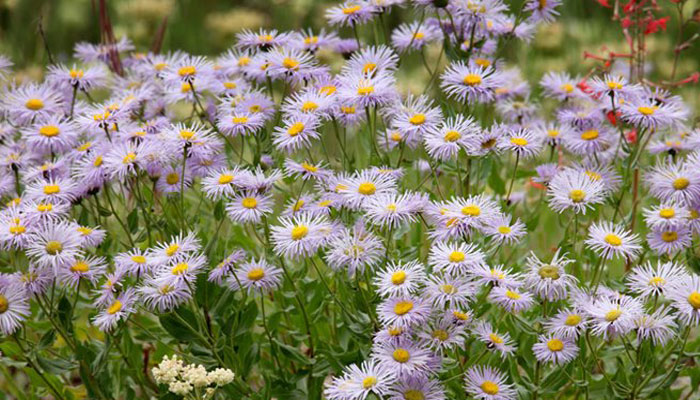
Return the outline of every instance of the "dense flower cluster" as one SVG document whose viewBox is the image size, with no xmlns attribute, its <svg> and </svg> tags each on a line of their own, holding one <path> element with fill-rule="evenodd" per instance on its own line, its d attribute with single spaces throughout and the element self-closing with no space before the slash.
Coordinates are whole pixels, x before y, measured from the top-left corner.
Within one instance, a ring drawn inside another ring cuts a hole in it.
<svg viewBox="0 0 700 400">
<path fill-rule="evenodd" d="M 511 38 L 529 42 L 538 26 L 552 22 L 559 14 L 560 0 L 525 0 L 521 10 L 510 10 L 502 0 L 412 0 L 420 19 L 400 24 L 378 39 L 385 25 L 381 17 L 407 1 L 350 0 L 326 10 L 327 21 L 340 31 L 244 31 L 230 50 L 214 58 L 177 52 L 137 54 L 127 39 L 108 45 L 77 44 L 75 64 L 49 66 L 43 82 L 8 84 L 0 103 L 0 194 L 7 202 L 0 212 L 0 247 L 9 266 L 0 276 L 0 333 L 22 345 L 34 320 L 47 319 L 74 350 L 82 345 L 60 319 L 79 303 L 90 308 L 89 323 L 114 340 L 134 325 L 157 320 L 173 337 L 169 344 L 192 340 L 192 365 L 168 356 L 151 372 L 154 382 L 185 398 L 214 398 L 217 389 L 235 381 L 231 369 L 208 370 L 197 362 L 235 369 L 237 397 L 252 393 L 249 375 L 261 373 L 267 382 L 303 367 L 326 379 L 321 390 L 327 399 L 439 400 L 467 395 L 477 399 L 503 400 L 565 389 L 634 398 L 651 394 L 674 383 L 664 364 L 677 351 L 672 370 L 681 362 L 691 329 L 700 325 L 700 276 L 688 266 L 699 261 L 692 247 L 700 233 L 700 132 L 691 125 L 692 112 L 680 97 L 631 73 L 623 63 L 614 63 L 584 77 L 549 71 L 539 82 L 539 99 L 516 66 L 507 63 L 500 52 Z M 442 46 L 423 94 L 408 94 L 400 88 L 401 64 L 434 45 Z M 263 332 L 254 345 L 273 376 L 248 367 L 235 340 L 245 340 L 239 324 L 257 321 L 259 306 Z M 634 380 L 615 382 L 610 359 L 627 357 L 634 367 Z M 339 357 L 328 344 L 338 329 L 341 342 L 354 336 L 361 345 Z M 346 60 L 338 70 L 322 62 L 321 53 L 342 55 Z M 363 43 L 358 32 L 375 23 L 375 43 Z M 9 60 L 0 57 L 0 76 L 11 77 Z M 109 70 L 114 56 L 121 57 L 123 75 Z M 602 375 L 608 387 L 594 389 L 593 374 Z M 559 376 L 569 382 L 562 389 L 549 384 Z M 275 326 L 270 326 L 266 306 L 275 309 Z M 646 366 L 666 346 L 670 353 Z M 551 113 L 538 102 L 554 104 Z M 188 333 L 175 338 L 176 328 Z"/>
</svg>

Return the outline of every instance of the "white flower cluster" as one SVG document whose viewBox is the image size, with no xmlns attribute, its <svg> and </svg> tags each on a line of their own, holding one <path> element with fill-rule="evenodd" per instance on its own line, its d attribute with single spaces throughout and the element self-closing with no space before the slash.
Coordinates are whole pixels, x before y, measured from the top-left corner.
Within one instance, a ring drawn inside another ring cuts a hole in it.
<svg viewBox="0 0 700 400">
<path fill-rule="evenodd" d="M 158 366 L 154 367 L 151 371 L 157 384 L 168 385 L 168 390 L 173 393 L 188 398 L 188 396 L 195 395 L 190 398 L 204 399 L 208 399 L 212 398 L 217 388 L 232 382 L 234 378 L 234 374 L 231 370 L 223 368 L 217 368 L 212 371 L 208 372 L 204 366 L 192 364 L 186 364 L 175 355 L 171 359 L 166 355 Z M 209 387 L 212 385 L 216 387 Z"/>
</svg>

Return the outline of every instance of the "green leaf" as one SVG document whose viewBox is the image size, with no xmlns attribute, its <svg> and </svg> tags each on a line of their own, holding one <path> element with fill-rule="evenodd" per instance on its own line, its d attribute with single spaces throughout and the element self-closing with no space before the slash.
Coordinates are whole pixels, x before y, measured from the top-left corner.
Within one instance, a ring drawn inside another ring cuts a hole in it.
<svg viewBox="0 0 700 400">
<path fill-rule="evenodd" d="M 137 209 L 135 207 L 129 214 L 127 217 L 127 224 L 130 232 L 135 233 L 138 228 L 138 221 L 139 221 Z"/>
</svg>

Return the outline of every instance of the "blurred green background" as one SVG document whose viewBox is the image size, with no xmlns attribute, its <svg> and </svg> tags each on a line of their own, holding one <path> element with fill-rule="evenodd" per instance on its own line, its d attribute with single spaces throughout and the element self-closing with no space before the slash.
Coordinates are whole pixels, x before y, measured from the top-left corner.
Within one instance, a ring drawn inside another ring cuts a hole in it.
<svg viewBox="0 0 700 400">
<path fill-rule="evenodd" d="M 107 0 L 116 36 L 128 35 L 140 51 L 148 50 L 163 18 L 169 17 L 163 51 L 178 49 L 199 54 L 218 54 L 234 44 L 234 35 L 244 29 L 273 28 L 284 30 L 326 26 L 324 14 L 326 8 L 340 2 L 325 0 Z M 20 72 L 34 78 L 41 77 L 41 67 L 48 61 L 38 30 L 39 21 L 43 25 L 51 50 L 59 61 L 69 60 L 74 44 L 79 41 L 99 42 L 99 31 L 97 13 L 97 0 L 0 0 L 0 51 L 12 58 Z M 565 0 L 560 8 L 561 16 L 556 23 L 540 27 L 532 44 L 510 49 L 509 58 L 517 61 L 530 83 L 537 82 L 543 73 L 549 70 L 565 70 L 575 73 L 585 73 L 596 64 L 594 60 L 583 60 L 583 50 L 595 53 L 604 53 L 609 50 L 626 51 L 619 25 L 610 21 L 612 11 L 599 5 L 596 0 Z M 652 79 L 669 79 L 673 60 L 673 49 L 677 40 L 678 16 L 670 0 L 657 0 L 663 9 L 658 15 L 671 15 L 667 32 L 648 36 L 649 61 L 653 64 Z M 683 53 L 677 76 L 684 77 L 700 68 L 700 52 L 696 46 Z M 417 17 L 411 7 L 393 10 L 387 21 L 393 27 L 400 23 Z M 700 104 L 699 93 L 696 85 L 680 91 L 696 110 Z M 686 19 L 700 6 L 700 0 L 688 0 L 684 7 Z M 698 31 L 698 23 L 691 23 L 686 26 L 684 38 L 688 38 Z M 506 0 L 515 10 L 523 0 Z M 341 31 L 342 36 L 351 37 L 351 31 Z"/>
</svg>

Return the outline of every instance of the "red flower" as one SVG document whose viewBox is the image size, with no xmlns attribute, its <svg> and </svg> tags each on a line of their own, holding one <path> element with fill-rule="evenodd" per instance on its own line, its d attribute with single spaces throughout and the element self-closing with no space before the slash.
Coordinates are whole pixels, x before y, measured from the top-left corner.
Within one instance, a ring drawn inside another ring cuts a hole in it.
<svg viewBox="0 0 700 400">
<path fill-rule="evenodd" d="M 606 115 L 606 116 L 609 121 L 613 126 L 617 126 L 617 118 L 620 114 L 620 112 L 614 113 L 611 109 Z"/>
<path fill-rule="evenodd" d="M 666 26 L 667 22 L 671 17 L 663 17 L 656 20 L 652 19 L 648 21 L 645 28 L 644 33 L 646 35 L 658 32 L 660 30 L 666 31 Z"/>
<path fill-rule="evenodd" d="M 623 19 L 622 18 L 621 24 L 624 29 L 628 28 L 634 24 L 634 23 L 629 16 L 628 16 Z"/>
<path fill-rule="evenodd" d="M 632 144 L 636 143 L 637 139 L 637 131 L 633 129 L 626 133 L 625 136 L 628 143 Z"/>
<path fill-rule="evenodd" d="M 609 8 L 613 7 L 607 2 L 610 0 L 596 0 L 599 4 L 605 7 Z"/>
</svg>

